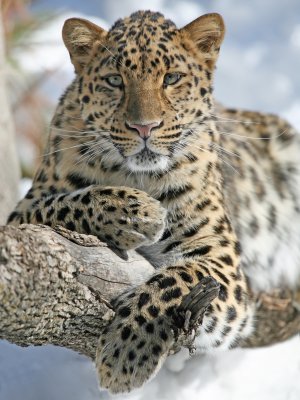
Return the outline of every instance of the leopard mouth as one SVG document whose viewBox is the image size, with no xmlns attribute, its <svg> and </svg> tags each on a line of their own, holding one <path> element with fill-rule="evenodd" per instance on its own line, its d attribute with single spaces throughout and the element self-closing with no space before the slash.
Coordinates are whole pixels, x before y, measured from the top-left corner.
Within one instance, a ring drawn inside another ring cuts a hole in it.
<svg viewBox="0 0 300 400">
<path fill-rule="evenodd" d="M 138 153 L 136 154 L 139 155 L 140 157 L 149 158 L 153 158 L 159 156 L 158 154 L 151 150 L 146 146 Z"/>
<path fill-rule="evenodd" d="M 143 149 L 131 156 L 135 158 L 137 162 L 144 163 L 155 163 L 161 156 L 161 155 L 151 150 L 146 146 Z"/>
<path fill-rule="evenodd" d="M 169 158 L 163 155 L 157 154 L 159 153 L 154 152 L 145 146 L 144 148 L 137 153 L 128 157 L 127 158 L 127 165 L 131 171 L 142 172 L 148 172 L 160 170 L 164 170 L 167 166 L 169 162 Z"/>
<path fill-rule="evenodd" d="M 129 156 L 127 157 L 136 157 L 142 160 L 148 160 L 161 157 L 161 154 L 157 153 L 159 152 L 154 151 L 147 146 L 147 143 L 145 143 L 143 148 L 137 151 Z"/>
</svg>

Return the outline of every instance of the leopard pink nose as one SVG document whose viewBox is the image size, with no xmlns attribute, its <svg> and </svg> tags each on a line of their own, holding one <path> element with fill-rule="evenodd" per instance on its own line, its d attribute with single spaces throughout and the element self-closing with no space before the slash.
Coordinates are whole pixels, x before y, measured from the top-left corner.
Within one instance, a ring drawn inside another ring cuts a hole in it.
<svg viewBox="0 0 300 400">
<path fill-rule="evenodd" d="M 142 139 L 147 139 L 149 138 L 151 134 L 151 130 L 161 124 L 161 121 L 156 121 L 146 124 L 138 124 L 126 122 L 129 127 L 138 131 L 139 135 Z"/>
</svg>

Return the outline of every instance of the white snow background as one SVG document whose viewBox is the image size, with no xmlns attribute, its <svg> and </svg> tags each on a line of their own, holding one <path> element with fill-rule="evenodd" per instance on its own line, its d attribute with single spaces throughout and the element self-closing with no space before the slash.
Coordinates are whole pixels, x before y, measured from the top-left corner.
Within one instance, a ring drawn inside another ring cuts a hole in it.
<svg viewBox="0 0 300 400">
<path fill-rule="evenodd" d="M 46 68 L 50 70 L 57 68 L 43 89 L 48 96 L 56 100 L 68 82 L 72 79 L 73 71 L 67 53 L 62 44 L 61 29 L 64 19 L 79 15 L 107 27 L 116 19 L 141 8 L 160 11 L 176 22 L 180 27 L 204 13 L 218 11 L 224 16 L 227 27 L 227 35 L 221 51 L 215 83 L 216 97 L 227 105 L 278 113 L 284 116 L 300 130 L 300 0 L 275 1 L 271 0 L 254 0 L 250 1 L 236 0 L 203 1 L 127 0 L 82 1 L 78 0 L 41 0 L 34 3 L 34 10 L 64 8 L 60 17 L 32 39 L 35 45 L 24 49 L 18 56 L 23 67 L 34 73 Z M 286 342 L 267 348 L 248 350 L 237 349 L 214 356 L 197 356 L 184 363 L 175 355 L 173 364 L 163 368 L 155 379 L 142 389 L 125 396 L 118 396 L 114 398 L 133 400 L 203 400 L 300 400 L 300 335 Z M 51 346 L 22 348 L 0 341 L 0 400 L 107 400 L 112 398 L 106 391 L 99 391 L 94 366 L 88 359 L 69 350 Z"/>
</svg>

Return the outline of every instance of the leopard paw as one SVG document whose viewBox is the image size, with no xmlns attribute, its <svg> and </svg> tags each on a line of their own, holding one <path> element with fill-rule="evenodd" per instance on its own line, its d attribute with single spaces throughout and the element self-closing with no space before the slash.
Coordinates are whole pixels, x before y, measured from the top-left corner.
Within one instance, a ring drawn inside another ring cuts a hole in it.
<svg viewBox="0 0 300 400">
<path fill-rule="evenodd" d="M 125 305 L 119 308 L 115 317 L 111 324 L 103 330 L 99 343 L 96 359 L 96 364 L 100 382 L 100 386 L 107 389 L 113 393 L 128 392 L 143 385 L 147 381 L 154 377 L 164 362 L 173 344 L 174 340 L 173 332 L 168 320 L 163 315 L 156 318 L 147 319 L 146 316 L 138 313 L 133 314 L 129 307 Z M 157 310 L 154 305 L 149 306 L 149 311 L 156 315 Z"/>
<path fill-rule="evenodd" d="M 144 246 L 150 245 L 158 241 L 164 232 L 167 211 L 161 206 L 160 202 L 150 196 L 146 193 L 136 189 L 121 187 L 102 190 L 100 189 L 94 190 L 93 194 L 95 209 L 102 208 L 101 216 L 98 215 L 96 224 L 97 234 L 102 240 L 107 242 L 113 247 L 122 250 L 129 250 Z"/>
<path fill-rule="evenodd" d="M 176 281 L 173 269 L 153 276 L 146 283 L 131 291 L 123 294 L 115 300 L 113 304 L 116 313 L 114 318 L 103 331 L 100 338 L 96 358 L 96 363 L 101 387 L 109 389 L 113 393 L 128 392 L 141 386 L 155 375 L 173 348 L 181 332 L 185 335 L 189 335 L 197 324 L 202 321 L 203 315 L 208 305 L 218 295 L 219 287 L 215 280 L 211 278 L 205 278 L 190 291 L 187 287 L 174 287 Z"/>
</svg>

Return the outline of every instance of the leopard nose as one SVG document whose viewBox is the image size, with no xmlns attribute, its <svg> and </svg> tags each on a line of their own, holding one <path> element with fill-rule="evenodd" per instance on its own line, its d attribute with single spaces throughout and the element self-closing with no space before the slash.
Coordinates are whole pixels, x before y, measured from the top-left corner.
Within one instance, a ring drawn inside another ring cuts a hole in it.
<svg viewBox="0 0 300 400">
<path fill-rule="evenodd" d="M 152 129 L 161 125 L 162 121 L 154 121 L 154 122 L 142 124 L 139 124 L 127 122 L 125 123 L 132 129 L 134 129 L 138 131 L 139 136 L 143 139 L 147 139 L 150 137 Z"/>
</svg>

